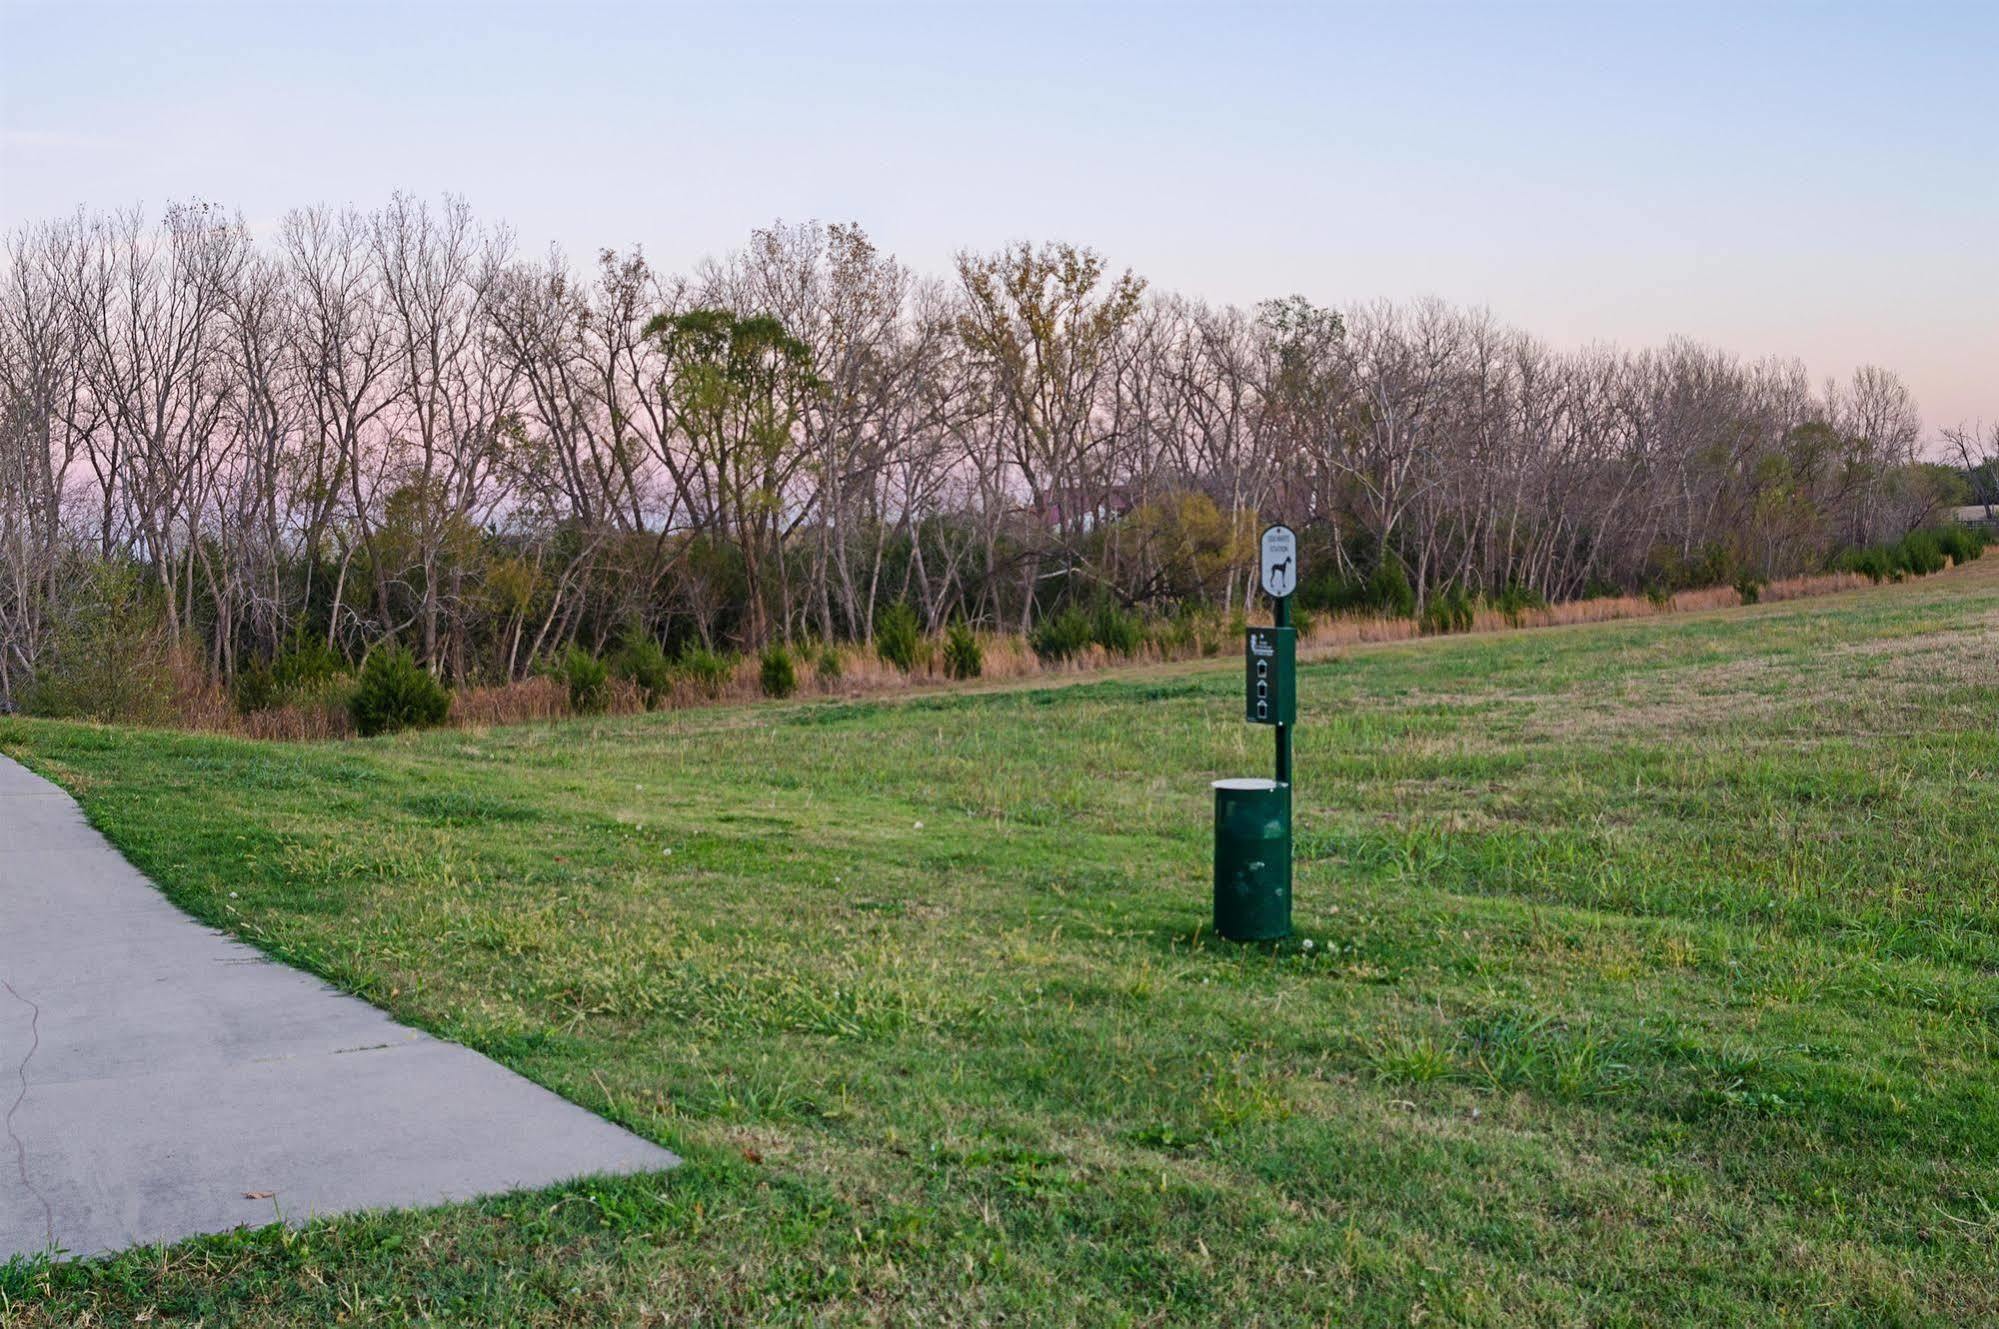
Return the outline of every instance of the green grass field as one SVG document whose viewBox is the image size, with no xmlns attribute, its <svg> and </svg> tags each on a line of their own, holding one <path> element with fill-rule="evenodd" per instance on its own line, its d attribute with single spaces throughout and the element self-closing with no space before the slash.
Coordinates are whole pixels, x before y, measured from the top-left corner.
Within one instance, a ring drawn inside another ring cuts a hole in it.
<svg viewBox="0 0 1999 1329">
<path fill-rule="evenodd" d="M 323 1221 L 0 1275 L 6 1324 L 476 1324 L 939 1323 L 1090 1324 L 1968 1324 L 1999 1319 L 1999 567 L 1976 566 L 1911 585 L 1721 613 L 1360 650 L 1302 671 L 1296 942 L 1241 949 L 1208 936 L 1209 779 L 1268 771 L 1269 733 L 1242 724 L 1235 662 L 1134 672 L 1078 684 L 874 703 L 771 705 L 337 745 L 295 746 L 18 721 L 0 722 L 0 748 L 76 791 L 94 821 L 184 907 L 685 1154 L 677 1173 L 423 1212 Z"/>
</svg>

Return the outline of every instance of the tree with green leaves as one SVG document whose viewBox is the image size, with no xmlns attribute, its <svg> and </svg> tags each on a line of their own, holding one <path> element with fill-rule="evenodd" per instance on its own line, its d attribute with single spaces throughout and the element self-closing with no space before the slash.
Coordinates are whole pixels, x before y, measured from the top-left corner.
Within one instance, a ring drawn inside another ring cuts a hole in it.
<svg viewBox="0 0 1999 1329">
<path fill-rule="evenodd" d="M 1117 435 L 1102 408 L 1116 374 L 1118 355 L 1141 308 L 1145 281 L 1128 271 L 1114 276 L 1097 251 L 1059 242 L 1037 246 L 1021 243 L 995 255 L 959 254 L 957 264 L 965 296 L 959 332 L 985 378 L 1005 456 L 1026 487 L 1032 507 L 1073 559 L 1078 536 L 1106 517 L 1113 479 L 1106 454 Z M 1032 612 L 1038 561 L 1028 562 L 1021 623 L 1024 631 Z"/>
<path fill-rule="evenodd" d="M 799 517 L 786 507 L 787 488 L 805 456 L 798 444 L 798 429 L 805 396 L 817 386 L 809 347 L 769 315 L 742 316 L 723 308 L 706 307 L 653 318 L 644 333 L 656 342 L 666 366 L 657 391 L 681 438 L 678 478 L 703 528 L 733 545 L 741 557 L 746 587 L 745 644 L 758 649 L 771 637 L 767 582 L 782 571 L 782 542 Z"/>
</svg>

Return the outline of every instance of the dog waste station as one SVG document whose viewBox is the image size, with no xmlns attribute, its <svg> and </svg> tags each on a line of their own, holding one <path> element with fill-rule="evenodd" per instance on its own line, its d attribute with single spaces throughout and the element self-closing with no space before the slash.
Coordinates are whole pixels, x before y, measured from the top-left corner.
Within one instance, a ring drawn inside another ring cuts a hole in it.
<svg viewBox="0 0 1999 1329">
<path fill-rule="evenodd" d="M 1271 941 L 1291 934 L 1292 890 L 1292 731 L 1296 722 L 1296 631 L 1290 624 L 1290 598 L 1298 582 L 1297 538 L 1290 528 L 1276 524 L 1263 532 L 1260 543 L 1260 584 L 1273 603 L 1274 626 L 1245 629 L 1245 720 L 1274 728 L 1274 778 L 1235 778 L 1215 781 L 1214 926 L 1219 936 L 1236 941 Z"/>
</svg>

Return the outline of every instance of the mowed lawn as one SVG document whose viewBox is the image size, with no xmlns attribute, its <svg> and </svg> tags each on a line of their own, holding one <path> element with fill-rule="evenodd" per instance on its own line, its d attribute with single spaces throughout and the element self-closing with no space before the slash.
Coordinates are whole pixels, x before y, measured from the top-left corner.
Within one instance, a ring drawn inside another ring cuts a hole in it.
<svg viewBox="0 0 1999 1329">
<path fill-rule="evenodd" d="M 1268 772 L 1270 732 L 1242 724 L 1236 661 L 887 703 L 769 705 L 308 747 L 9 720 L 0 747 L 75 791 L 96 823 L 184 907 L 685 1154 L 679 1172 L 429 1211 L 338 1219 L 0 1275 L 7 1324 L 711 1324 L 1972 1324 L 1999 1319 L 1999 566 L 1980 565 L 1905 586 L 1699 616 L 1367 648 L 1302 671 L 1296 942 L 1237 948 L 1208 935 L 1211 778 Z"/>
</svg>

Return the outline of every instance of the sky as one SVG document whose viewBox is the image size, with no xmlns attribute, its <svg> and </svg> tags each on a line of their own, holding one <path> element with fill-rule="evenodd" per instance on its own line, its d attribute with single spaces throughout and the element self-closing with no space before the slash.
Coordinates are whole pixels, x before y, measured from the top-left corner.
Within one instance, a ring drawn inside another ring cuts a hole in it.
<svg viewBox="0 0 1999 1329">
<path fill-rule="evenodd" d="M 1897 371 L 1917 394 L 1930 428 L 1999 417 L 1999 3 L 1252 4 L 866 4 L 406 3 L 118 4 L 0 0 L 0 229 L 69 212 L 200 198 L 234 207 L 260 232 L 301 204 L 379 206 L 394 190 L 464 196 L 480 216 L 510 223 L 528 254 L 556 244 L 578 260 L 635 243 L 670 270 L 725 252 L 771 221 L 855 221 L 912 268 L 944 276 L 956 251 L 1053 238 L 1089 245 L 1163 289 L 1238 304 L 1298 292 L 1323 305 L 1429 296 L 1481 308 L 1556 345 L 1652 345 L 1681 334 L 1744 356 L 1799 358 L 1821 379 L 1874 363 Z"/>
</svg>

